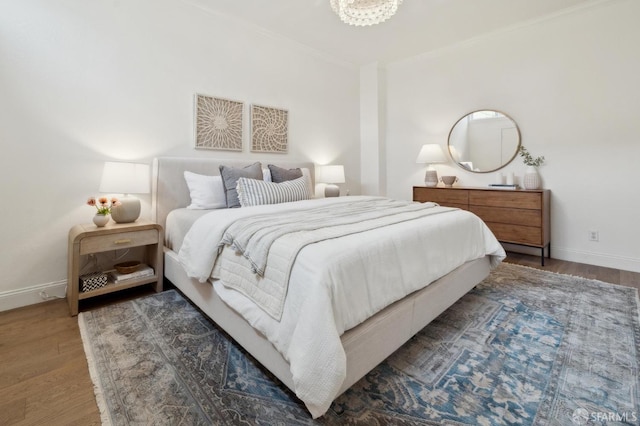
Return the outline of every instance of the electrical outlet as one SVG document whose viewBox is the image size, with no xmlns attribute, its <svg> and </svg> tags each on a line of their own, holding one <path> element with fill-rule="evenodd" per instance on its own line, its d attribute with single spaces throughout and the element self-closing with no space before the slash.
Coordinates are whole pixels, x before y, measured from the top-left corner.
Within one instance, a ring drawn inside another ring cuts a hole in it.
<svg viewBox="0 0 640 426">
<path fill-rule="evenodd" d="M 595 230 L 590 230 L 589 233 L 589 241 L 595 241 L 595 242 L 599 241 L 599 231 Z"/>
</svg>

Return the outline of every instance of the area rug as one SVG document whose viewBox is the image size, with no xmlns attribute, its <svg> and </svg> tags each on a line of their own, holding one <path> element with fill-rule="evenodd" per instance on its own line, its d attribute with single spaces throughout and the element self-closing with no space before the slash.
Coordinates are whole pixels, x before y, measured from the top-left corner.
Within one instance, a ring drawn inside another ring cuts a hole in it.
<svg viewBox="0 0 640 426">
<path fill-rule="evenodd" d="M 503 263 L 490 276 L 340 397 L 323 417 L 313 421 L 301 401 L 174 290 L 79 314 L 79 323 L 103 423 L 117 425 L 290 425 L 316 424 L 409 425 L 532 425 L 639 424 L 639 376 L 640 333 L 638 293 L 635 289 Z"/>
</svg>

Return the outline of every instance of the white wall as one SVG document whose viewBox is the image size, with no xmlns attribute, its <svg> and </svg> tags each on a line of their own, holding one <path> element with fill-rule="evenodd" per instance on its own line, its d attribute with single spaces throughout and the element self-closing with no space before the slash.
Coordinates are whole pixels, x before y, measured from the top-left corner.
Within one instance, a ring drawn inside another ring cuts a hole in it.
<svg viewBox="0 0 640 426">
<path fill-rule="evenodd" d="M 0 265 L 0 310 L 37 301 L 40 288 L 60 295 L 66 279 L 67 233 L 73 224 L 90 222 L 94 211 L 84 204 L 88 196 L 97 195 L 103 161 L 113 159 L 148 161 L 159 155 L 206 156 L 255 159 L 265 157 L 276 164 L 280 160 L 305 160 L 346 165 L 347 185 L 352 193 L 359 193 L 359 69 L 325 58 L 295 43 L 271 36 L 256 28 L 205 11 L 177 0 L 100 0 L 87 2 L 80 0 L 4 0 L 0 6 L 0 138 L 2 145 L 0 168 L 2 192 L 0 231 L 3 241 Z M 244 153 L 193 150 L 193 97 L 196 92 L 245 102 Z M 249 106 L 252 102 L 289 110 L 289 154 L 268 156 L 249 153 Z M 143 214 L 149 215 L 149 196 L 143 196 Z"/>
<path fill-rule="evenodd" d="M 552 191 L 551 221 L 552 255 L 557 258 L 636 271 L 640 271 L 640 228 L 638 224 L 640 168 L 637 163 L 640 156 L 640 85 L 637 80 L 640 73 L 639 25 L 640 2 L 633 0 L 615 0 L 483 38 L 441 52 L 394 63 L 387 66 L 387 183 L 389 196 L 410 200 L 412 186 L 422 184 L 424 168 L 414 162 L 420 147 L 426 140 L 439 142 L 445 147 L 449 130 L 462 115 L 477 109 L 495 109 L 509 114 L 519 125 L 524 143 L 533 156 L 545 155 L 547 162 L 540 170 L 544 186 Z M 495 181 L 495 174 L 473 174 L 462 170 L 452 163 L 436 166 L 441 174 L 456 174 L 464 186 L 484 186 Z M 525 168 L 519 156 L 503 171 L 523 175 Z M 600 242 L 588 242 L 588 230 L 599 230 Z"/>
<path fill-rule="evenodd" d="M 361 192 L 371 195 L 386 195 L 386 166 L 384 97 L 385 93 L 384 80 L 384 69 L 377 63 L 373 63 L 360 68 L 360 116 L 361 176 Z"/>
</svg>

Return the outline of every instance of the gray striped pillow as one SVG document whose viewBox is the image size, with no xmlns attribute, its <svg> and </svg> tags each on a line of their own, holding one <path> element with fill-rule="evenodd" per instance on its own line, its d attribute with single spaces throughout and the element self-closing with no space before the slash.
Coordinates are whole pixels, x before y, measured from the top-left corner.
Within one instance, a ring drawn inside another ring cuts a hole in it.
<svg viewBox="0 0 640 426">
<path fill-rule="evenodd" d="M 308 175 L 296 179 L 279 183 L 268 182 L 249 178 L 240 177 L 237 182 L 237 190 L 240 203 L 242 207 L 254 206 L 268 204 L 274 204 L 304 200 L 311 198 L 309 191 Z"/>
</svg>

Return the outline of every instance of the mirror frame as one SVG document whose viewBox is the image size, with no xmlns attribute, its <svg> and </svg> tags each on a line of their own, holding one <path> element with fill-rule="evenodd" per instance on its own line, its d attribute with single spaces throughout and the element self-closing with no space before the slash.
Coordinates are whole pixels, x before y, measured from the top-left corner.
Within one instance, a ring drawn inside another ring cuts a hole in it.
<svg viewBox="0 0 640 426">
<path fill-rule="evenodd" d="M 447 143 L 447 150 L 450 157 L 455 164 L 462 169 L 468 172 L 477 173 L 491 173 L 502 169 L 512 162 L 516 157 L 522 145 L 522 136 L 519 127 L 513 118 L 507 114 L 501 111 L 493 109 L 477 109 L 466 114 L 456 121 L 449 132 Z M 451 136 L 455 127 L 463 120 L 472 114 L 481 111 L 492 111 L 501 114 L 510 120 L 514 125 L 517 133 L 518 139 L 517 147 L 512 157 L 504 163 L 501 166 L 491 170 L 475 171 L 465 167 L 455 160 L 451 151 Z"/>
</svg>

